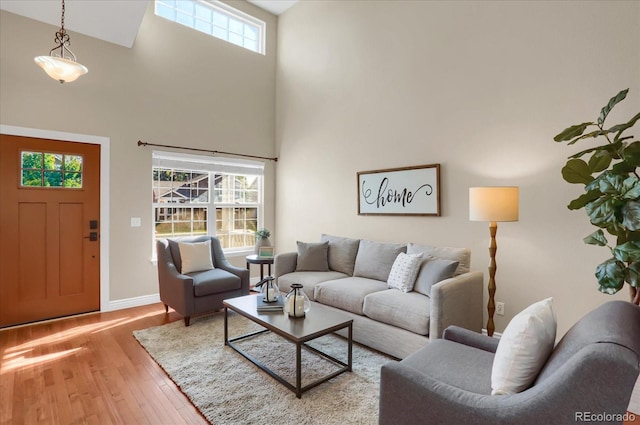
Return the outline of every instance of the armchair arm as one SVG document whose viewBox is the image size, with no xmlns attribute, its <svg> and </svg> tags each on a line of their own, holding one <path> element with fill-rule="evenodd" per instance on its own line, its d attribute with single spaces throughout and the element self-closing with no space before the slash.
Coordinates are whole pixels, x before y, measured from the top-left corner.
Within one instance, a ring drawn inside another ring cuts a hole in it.
<svg viewBox="0 0 640 425">
<path fill-rule="evenodd" d="M 157 241 L 157 255 L 158 275 L 160 299 L 164 304 L 169 305 L 180 314 L 186 317 L 191 316 L 195 310 L 192 302 L 193 292 L 193 279 L 189 276 L 181 274 L 178 272 L 170 252 L 168 241 L 162 239 Z"/>
<path fill-rule="evenodd" d="M 227 260 L 218 238 L 213 237 L 211 238 L 212 244 L 212 249 L 215 267 L 229 272 L 237 276 L 241 279 L 241 290 L 244 292 L 249 293 L 250 289 L 250 272 L 245 268 L 234 266 Z"/>
<path fill-rule="evenodd" d="M 444 329 L 451 325 L 455 325 L 469 329 L 473 331 L 480 332 L 482 328 L 483 316 L 483 272 L 468 272 L 442 281 L 432 287 L 431 292 L 430 330 L 429 335 L 430 339 L 440 338 Z"/>
<path fill-rule="evenodd" d="M 285 274 L 295 272 L 297 263 L 297 252 L 278 253 L 274 258 L 274 276 L 276 283 L 279 277 Z"/>
<path fill-rule="evenodd" d="M 495 338 L 489 337 L 467 329 L 456 326 L 448 326 L 443 333 L 443 338 L 455 342 L 476 348 L 493 353 L 496 352 L 499 340 Z"/>
</svg>

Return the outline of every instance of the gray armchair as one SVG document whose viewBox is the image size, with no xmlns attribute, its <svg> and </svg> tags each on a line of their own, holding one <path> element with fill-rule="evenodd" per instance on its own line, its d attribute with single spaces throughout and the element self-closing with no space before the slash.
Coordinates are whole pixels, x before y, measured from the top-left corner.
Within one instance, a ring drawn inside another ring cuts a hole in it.
<svg viewBox="0 0 640 425">
<path fill-rule="evenodd" d="M 625 414 L 634 386 L 639 374 L 640 350 L 640 307 L 621 301 L 612 301 L 604 304 L 584 317 L 568 331 L 556 346 L 533 385 L 521 393 L 510 395 L 491 396 L 491 371 L 498 340 L 456 327 L 446 328 L 442 339 L 430 342 L 427 346 L 400 362 L 385 364 L 381 370 L 380 405 L 379 424 L 409 424 L 542 424 L 546 425 L 574 423 L 589 414 Z"/>
<path fill-rule="evenodd" d="M 223 300 L 249 294 L 249 271 L 243 268 L 232 266 L 225 257 L 219 241 L 216 237 L 205 236 L 168 239 L 158 239 L 157 244 L 157 258 L 160 300 L 164 303 L 166 313 L 169 306 L 184 317 L 185 326 L 189 326 L 191 316 L 213 312 L 223 308 Z M 211 239 L 213 270 L 181 274 L 181 268 L 182 264 L 178 242 L 201 242 Z"/>
</svg>

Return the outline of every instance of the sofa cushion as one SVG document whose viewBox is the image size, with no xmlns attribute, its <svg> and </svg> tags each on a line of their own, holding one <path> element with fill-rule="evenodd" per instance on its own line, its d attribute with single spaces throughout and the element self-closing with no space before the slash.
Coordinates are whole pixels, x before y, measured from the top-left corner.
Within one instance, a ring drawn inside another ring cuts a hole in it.
<svg viewBox="0 0 640 425">
<path fill-rule="evenodd" d="M 388 290 L 372 293 L 365 297 L 363 311 L 366 316 L 374 320 L 392 325 L 422 335 L 427 335 L 429 331 L 430 307 L 430 298 L 416 292 L 412 292 L 406 293 L 392 289 Z"/>
<path fill-rule="evenodd" d="M 328 255 L 328 264 L 330 269 L 352 276 L 354 271 L 355 261 L 358 250 L 360 239 L 355 239 L 323 234 L 321 237 L 321 242 L 327 241 L 329 242 Z"/>
<path fill-rule="evenodd" d="M 406 252 L 407 246 L 403 244 L 387 243 L 378 242 L 366 240 L 361 240 L 359 246 L 354 269 L 354 276 L 362 277 L 387 282 L 392 266 L 399 253 Z"/>
<path fill-rule="evenodd" d="M 308 243 L 297 241 L 297 258 L 296 271 L 328 271 L 329 269 L 327 256 L 329 243 L 327 241 L 319 243 Z"/>
<path fill-rule="evenodd" d="M 553 349 L 556 335 L 556 318 L 552 306 L 552 298 L 547 298 L 528 307 L 513 318 L 507 326 L 498 344 L 496 351 L 491 374 L 492 395 L 514 394 L 526 389 L 531 385 L 546 362 Z"/>
<path fill-rule="evenodd" d="M 241 288 L 241 279 L 237 276 L 225 270 L 219 269 L 212 269 L 212 270 L 190 273 L 187 275 L 193 278 L 194 296 L 199 297 L 235 290 Z"/>
<path fill-rule="evenodd" d="M 452 277 L 459 264 L 458 261 L 440 259 L 440 258 L 429 257 L 423 261 L 420 268 L 414 285 L 413 290 L 424 295 L 431 296 L 431 289 L 433 285 L 441 281 Z"/>
<path fill-rule="evenodd" d="M 397 289 L 403 292 L 408 292 L 412 291 L 422 262 L 422 253 L 414 254 L 410 254 L 400 253 L 394 262 L 389 275 L 387 287 Z"/>
<path fill-rule="evenodd" d="M 455 342 L 442 339 L 436 339 L 429 342 L 427 346 L 421 349 L 402 360 L 401 364 L 417 371 L 416 375 L 425 375 L 431 378 L 427 382 L 443 383 L 440 391 L 450 391 L 460 389 L 470 393 L 487 395 L 491 394 L 491 370 L 494 354 L 486 351 Z"/>
<path fill-rule="evenodd" d="M 323 282 L 316 285 L 314 295 L 315 301 L 327 305 L 351 312 L 356 314 L 363 315 L 363 310 L 364 298 L 369 294 L 387 289 L 387 284 L 385 282 L 359 277 L 347 277 L 347 278 Z"/>
<path fill-rule="evenodd" d="M 193 272 L 210 270 L 214 268 L 212 259 L 211 244 L 210 238 L 208 241 L 194 243 L 180 242 L 178 243 L 182 262 L 180 272 L 183 274 L 187 274 Z"/>
<path fill-rule="evenodd" d="M 407 253 L 412 254 L 422 252 L 425 258 L 428 256 L 448 260 L 458 261 L 459 263 L 454 275 L 456 276 L 470 271 L 470 249 L 466 248 L 441 247 L 426 245 L 420 245 L 412 243 L 407 244 Z"/>
<path fill-rule="evenodd" d="M 277 283 L 281 292 L 285 294 L 289 292 L 293 283 L 298 283 L 303 285 L 303 290 L 310 300 L 315 300 L 314 295 L 315 286 L 320 283 L 331 280 L 335 280 L 349 277 L 346 274 L 334 271 L 330 271 L 326 272 L 294 272 L 285 274 L 279 277 Z"/>
</svg>

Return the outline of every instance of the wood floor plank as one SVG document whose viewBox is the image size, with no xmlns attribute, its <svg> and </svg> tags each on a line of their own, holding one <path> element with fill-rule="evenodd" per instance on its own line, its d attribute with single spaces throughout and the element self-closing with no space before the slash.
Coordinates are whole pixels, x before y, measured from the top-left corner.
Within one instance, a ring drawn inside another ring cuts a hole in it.
<svg viewBox="0 0 640 425">
<path fill-rule="evenodd" d="M 157 326 L 183 319 L 175 313 L 165 314 L 163 305 L 159 303 L 115 312 L 91 314 L 0 330 L 0 425 L 41 424 L 192 424 L 199 425 L 208 423 L 180 390 L 131 335 L 134 330 Z"/>
</svg>

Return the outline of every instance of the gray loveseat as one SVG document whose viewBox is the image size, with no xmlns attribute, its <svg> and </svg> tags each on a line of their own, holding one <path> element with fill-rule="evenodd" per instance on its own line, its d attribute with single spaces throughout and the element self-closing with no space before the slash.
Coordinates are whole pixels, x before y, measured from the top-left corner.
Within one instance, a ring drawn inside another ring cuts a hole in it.
<svg viewBox="0 0 640 425">
<path fill-rule="evenodd" d="M 629 402 L 640 368 L 640 307 L 624 301 L 609 301 L 586 315 L 569 330 L 555 347 L 531 387 L 519 393 L 507 395 L 491 395 L 491 378 L 493 361 L 499 340 L 454 327 L 447 329 L 442 338 L 401 361 L 387 363 L 381 368 L 380 409 L 379 423 L 383 425 L 462 424 L 492 425 L 529 424 L 559 425 L 583 422 L 600 423 L 621 423 Z"/>
<path fill-rule="evenodd" d="M 432 338 L 439 338 L 446 327 L 455 325 L 478 332 L 482 330 L 483 308 L 483 273 L 469 271 L 470 251 L 464 248 L 435 247 L 426 245 L 386 243 L 327 235 L 322 235 L 320 242 L 326 246 L 326 265 L 311 264 L 295 252 L 277 254 L 274 263 L 274 277 L 283 293 L 289 292 L 292 283 L 302 284 L 305 293 L 313 303 L 319 303 L 346 313 L 354 320 L 353 335 L 355 341 L 398 358 L 403 358 L 423 347 Z M 395 260 L 400 253 L 414 254 L 422 253 L 425 260 L 417 277 L 415 290 L 408 292 L 388 288 L 387 280 Z M 439 270 L 432 267 L 453 262 L 452 275 L 436 283 Z M 298 250 L 309 248 L 304 244 L 299 244 Z"/>
</svg>

